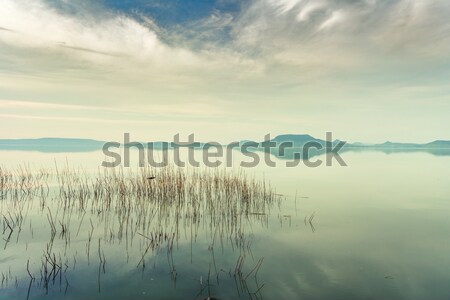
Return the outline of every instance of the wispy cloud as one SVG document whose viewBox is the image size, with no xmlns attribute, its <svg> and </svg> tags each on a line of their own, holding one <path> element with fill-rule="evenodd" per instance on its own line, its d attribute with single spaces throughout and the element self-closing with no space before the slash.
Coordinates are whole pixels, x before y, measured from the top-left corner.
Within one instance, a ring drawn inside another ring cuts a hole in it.
<svg viewBox="0 0 450 300">
<path fill-rule="evenodd" d="M 230 48 L 226 49 L 204 44 L 199 45 L 198 42 L 210 41 L 212 35 L 231 22 L 232 16 L 218 12 L 201 21 L 190 23 L 191 39 L 187 30 L 175 29 L 171 31 L 160 28 L 149 16 L 138 14 L 134 17 L 94 6 L 79 5 L 72 7 L 77 13 L 65 13 L 50 6 L 43 0 L 26 0 L 22 1 L 4 0 L 0 5 L 0 26 L 6 30 L 0 31 L 0 54 L 3 54 L 5 60 L 13 61 L 25 57 L 39 57 L 39 59 L 28 59 L 26 65 L 16 65 L 16 72 L 31 70 L 35 68 L 41 68 L 41 61 L 46 60 L 49 69 L 53 66 L 72 70 L 81 63 L 84 69 L 101 71 L 118 72 L 120 77 L 132 76 L 136 80 L 145 81 L 145 75 L 156 76 L 167 82 L 175 82 L 183 77 L 187 83 L 199 77 L 205 79 L 215 73 L 230 78 L 238 70 L 240 75 L 253 74 L 258 68 L 252 57 L 245 57 Z M 202 31 L 205 36 L 201 39 Z M 193 46 L 197 40 L 197 47 Z"/>
<path fill-rule="evenodd" d="M 0 109 L 4 112 L 9 110 L 15 112 L 21 112 L 27 114 L 31 112 L 46 113 L 66 115 L 77 113 L 81 114 L 102 112 L 101 117 L 108 114 L 110 118 L 119 118 L 128 117 L 130 120 L 135 119 L 145 119 L 150 116 L 154 117 L 175 119 L 182 117 L 186 119 L 212 118 L 222 116 L 227 113 L 228 107 L 224 104 L 220 110 L 215 106 L 209 105 L 208 102 L 196 101 L 185 104 L 181 103 L 175 104 L 165 103 L 167 104 L 157 103 L 142 103 L 139 108 L 133 110 L 125 107 L 114 107 L 91 105 L 70 104 L 41 102 L 35 101 L 21 101 L 0 99 Z"/>
<path fill-rule="evenodd" d="M 175 63 L 182 64 L 196 59 L 194 54 L 183 49 L 169 47 L 161 42 L 155 32 L 147 28 L 131 18 L 121 15 L 108 15 L 82 14 L 71 15 L 63 14 L 51 8 L 41 1 L 18 1 L 6 0 L 1 3 L 0 18 L 1 24 L 15 33 L 3 33 L 0 38 L 4 44 L 26 48 L 39 49 L 46 51 L 61 51 L 62 48 L 88 51 L 94 54 L 124 55 L 135 58 L 150 59 L 164 63 Z M 78 53 L 83 58 L 89 58 L 89 56 Z"/>
<path fill-rule="evenodd" d="M 243 7 L 239 13 L 231 14 L 226 12 L 214 11 L 208 17 L 167 28 L 160 28 L 150 16 L 137 13 L 134 17 L 85 4 L 73 7 L 78 13 L 62 13 L 41 0 L 25 1 L 4 0 L 0 5 L 0 41 L 6 46 L 24 49 L 51 56 L 64 55 L 64 59 L 86 60 L 90 63 L 104 68 L 136 71 L 141 70 L 153 74 L 158 73 L 169 80 L 176 74 L 204 77 L 217 76 L 218 72 L 230 79 L 236 74 L 260 77 L 278 64 L 298 67 L 304 74 L 314 72 L 313 67 L 320 65 L 329 69 L 365 65 L 391 57 L 402 57 L 448 58 L 450 51 L 450 4 L 446 1 L 414 1 L 410 0 L 386 1 L 369 0 L 359 1 L 301 0 L 267 0 L 253 1 Z"/>
<path fill-rule="evenodd" d="M 237 122 L 233 129 L 246 122 L 252 122 L 252 128 L 276 126 L 280 128 L 302 126 L 302 131 L 311 131 L 335 126 L 351 132 L 355 127 L 338 121 L 354 119 L 353 108 L 378 106 L 379 110 L 391 109 L 400 116 L 412 93 L 401 92 L 405 86 L 432 86 L 419 94 L 422 98 L 435 99 L 448 92 L 447 82 L 450 53 L 450 2 L 443 0 L 430 1 L 410 0 L 385 1 L 381 0 L 255 0 L 241 1 L 240 10 L 227 11 L 217 8 L 197 18 L 186 18 L 178 24 L 164 24 L 144 9 L 129 10 L 111 9 L 94 1 L 32 0 L 1 0 L 0 6 L 0 106 L 4 117 L 34 116 L 33 111 L 45 112 L 34 118 L 81 119 L 108 119 L 144 121 L 153 117 L 162 124 L 180 124 L 185 121 L 191 125 L 183 129 L 199 130 L 195 124 L 209 124 L 200 130 L 210 130 L 212 122 L 222 132 L 222 122 Z M 439 113 L 440 119 L 434 122 L 443 128 L 450 125 Z M 160 0 L 151 3 L 152 10 L 168 4 Z M 417 107 L 417 111 L 430 111 L 434 104 L 430 102 L 426 109 Z M 374 119 L 372 127 L 380 123 Z"/>
<path fill-rule="evenodd" d="M 345 65 L 360 60 L 367 64 L 367 60 L 376 59 L 384 59 L 386 54 L 404 58 L 405 54 L 412 57 L 435 57 L 448 58 L 450 48 L 450 23 L 447 16 L 450 12 L 450 5 L 448 1 L 416 1 L 410 0 L 388 1 L 367 0 L 363 1 L 299 0 L 285 0 L 279 1 L 263 0 L 254 2 L 247 10 L 243 12 L 234 26 L 235 41 L 243 46 L 260 48 L 270 57 L 275 57 L 282 61 L 307 65 L 308 61 L 325 59 L 328 64 L 338 61 Z"/>
</svg>

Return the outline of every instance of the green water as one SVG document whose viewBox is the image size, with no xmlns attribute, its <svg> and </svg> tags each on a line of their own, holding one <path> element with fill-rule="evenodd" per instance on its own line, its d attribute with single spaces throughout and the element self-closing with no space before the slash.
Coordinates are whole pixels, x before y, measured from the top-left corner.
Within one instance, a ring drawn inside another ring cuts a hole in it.
<svg viewBox="0 0 450 300">
<path fill-rule="evenodd" d="M 347 152 L 343 156 L 348 166 L 308 168 L 303 165 L 293 168 L 259 166 L 245 171 L 249 176 L 269 181 L 280 195 L 280 203 L 274 203 L 266 216 L 252 216 L 243 222 L 242 231 L 244 246 L 239 246 L 228 234 L 218 235 L 209 225 L 207 217 L 202 218 L 197 226 L 183 226 L 170 256 L 165 246 L 145 254 L 145 269 L 139 263 L 146 247 L 145 238 L 134 236 L 133 241 L 127 241 L 113 232 L 109 239 L 105 239 L 105 222 L 95 218 L 95 214 L 73 214 L 71 222 L 72 230 L 69 247 L 57 234 L 52 251 L 66 257 L 64 271 L 46 286 L 39 282 L 41 258 L 49 238 L 49 224 L 37 201 L 29 206 L 22 232 L 15 232 L 7 245 L 1 244 L 0 269 L 3 278 L 0 299 L 50 299 L 54 298 L 81 299 L 203 299 L 209 295 L 222 299 L 450 299 L 450 157 L 418 153 Z M 62 165 L 67 161 L 86 170 L 96 170 L 103 159 L 102 153 L 48 153 L 1 151 L 0 164 L 9 169 L 28 161 L 32 167 Z M 93 220 L 92 244 L 89 262 L 86 253 L 86 246 L 91 226 L 89 219 Z M 241 279 L 234 274 L 239 257 L 244 257 Z M 5 217 L 11 208 L 2 201 L 1 212 Z M 27 270 L 27 260 L 35 280 L 31 282 Z M 262 263 L 256 275 L 252 271 L 261 258 Z M 97 254 L 100 239 L 102 255 Z M 7 240 L 7 230 L 2 236 Z"/>
</svg>

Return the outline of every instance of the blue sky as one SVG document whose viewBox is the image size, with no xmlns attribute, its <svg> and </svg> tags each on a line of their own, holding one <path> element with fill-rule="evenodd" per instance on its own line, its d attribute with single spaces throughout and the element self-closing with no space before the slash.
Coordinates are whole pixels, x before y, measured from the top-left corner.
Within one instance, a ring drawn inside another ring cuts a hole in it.
<svg viewBox="0 0 450 300">
<path fill-rule="evenodd" d="M 225 142 L 236 139 L 260 139 L 266 133 L 307 133 L 320 137 L 327 131 L 333 131 L 337 137 L 353 141 L 378 142 L 389 140 L 423 142 L 435 139 L 449 139 L 450 120 L 450 20 L 450 5 L 448 1 L 388 0 L 285 0 L 149 1 L 139 0 L 131 1 L 3 0 L 0 5 L 0 138 L 44 137 L 51 136 L 120 139 L 125 131 L 140 139 L 169 139 L 176 133 L 196 133 L 199 139 Z"/>
<path fill-rule="evenodd" d="M 106 0 L 102 3 L 107 7 L 131 14 L 138 12 L 145 14 L 154 18 L 160 26 L 171 26 L 183 24 L 207 17 L 216 12 L 234 14 L 232 15 L 237 15 L 241 9 L 241 5 L 245 5 L 245 1 L 222 0 L 216 1 L 205 0 L 201 1 L 190 0 L 166 1 L 151 1 L 139 0 L 133 1 L 129 0 L 125 1 L 110 0 Z"/>
</svg>

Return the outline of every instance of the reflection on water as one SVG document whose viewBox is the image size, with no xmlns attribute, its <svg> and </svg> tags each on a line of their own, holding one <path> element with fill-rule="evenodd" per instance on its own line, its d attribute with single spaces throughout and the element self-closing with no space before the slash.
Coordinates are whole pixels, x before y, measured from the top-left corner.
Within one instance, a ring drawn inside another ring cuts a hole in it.
<svg viewBox="0 0 450 300">
<path fill-rule="evenodd" d="M 4 151 L 0 164 L 7 170 L 15 169 L 23 161 L 31 161 L 30 168 L 40 170 L 40 176 L 16 181 L 22 185 L 14 197 L 4 195 L 1 201 L 3 249 L 0 264 L 2 279 L 0 298 L 9 299 L 30 299 L 66 298 L 71 299 L 122 299 L 126 297 L 147 299 L 202 299 L 210 295 L 222 299 L 287 299 L 303 297 L 309 299 L 447 299 L 450 276 L 450 212 L 449 157 L 418 153 L 346 152 L 343 156 L 349 167 L 288 168 L 260 166 L 252 169 L 227 171 L 233 184 L 248 182 L 246 188 L 234 190 L 232 202 L 212 198 L 216 190 L 208 190 L 217 171 L 185 173 L 185 187 L 193 187 L 188 193 L 194 197 L 182 205 L 176 201 L 177 171 L 167 176 L 169 184 L 155 191 L 156 181 L 147 179 L 161 171 L 149 169 L 138 177 L 117 172 L 114 176 L 96 172 L 103 157 L 101 152 L 67 154 L 62 153 L 50 154 L 21 152 L 20 161 L 15 151 Z M 65 164 L 66 158 L 74 168 L 81 166 L 87 173 L 58 171 L 65 181 L 58 181 L 54 173 L 45 171 Z M 252 196 L 255 201 L 239 206 L 250 190 L 265 190 L 270 197 Z M 145 200 L 151 195 L 159 199 L 148 204 Z M 24 168 L 12 174 L 17 177 L 26 172 Z M 271 187 L 258 185 L 263 182 L 270 182 Z M 30 184 L 34 191 L 26 197 Z M 130 182 L 125 178 L 140 178 Z"/>
<path fill-rule="evenodd" d="M 234 174 L 226 171 L 187 170 L 170 168 L 142 169 L 135 173 L 121 169 L 107 169 L 98 174 L 86 174 L 80 169 L 46 169 L 32 170 L 25 166 L 14 170 L 0 169 L 0 196 L 3 202 L 3 233 L 5 237 L 4 252 L 7 256 L 21 255 L 16 266 L 3 273 L 3 288 L 24 291 L 24 282 L 28 281 L 27 298 L 36 296 L 63 293 L 67 295 L 71 286 L 75 286 L 71 278 L 73 273 L 86 272 L 85 282 L 77 282 L 85 286 L 96 280 L 96 292 L 115 298 L 102 284 L 110 268 L 115 269 L 120 262 L 139 269 L 139 273 L 124 279 L 120 271 L 112 273 L 125 284 L 131 279 L 145 284 L 144 275 L 151 276 L 150 280 L 158 280 L 160 285 L 182 286 L 191 298 L 203 298 L 222 294 L 232 298 L 237 298 L 241 292 L 246 298 L 259 299 L 262 286 L 256 279 L 264 259 L 251 255 L 251 228 L 255 226 L 267 227 L 270 208 L 278 198 L 266 183 L 247 179 L 243 173 Z M 207 245 L 209 264 L 207 269 L 191 269 L 190 265 L 196 265 L 193 252 L 199 245 Z M 135 298 L 146 297 L 139 288 L 127 291 Z M 165 297 L 169 295 L 154 291 L 152 296 Z M 183 258 L 174 259 L 174 253 L 181 253 Z M 29 243 L 33 243 L 33 248 L 40 251 L 29 251 Z M 20 274 L 26 265 L 27 277 Z M 223 257 L 236 260 L 236 262 L 223 261 Z M 99 269 L 88 271 L 91 264 Z M 226 293 L 217 288 L 221 283 Z M 78 293 L 74 288 L 73 295 Z"/>
</svg>

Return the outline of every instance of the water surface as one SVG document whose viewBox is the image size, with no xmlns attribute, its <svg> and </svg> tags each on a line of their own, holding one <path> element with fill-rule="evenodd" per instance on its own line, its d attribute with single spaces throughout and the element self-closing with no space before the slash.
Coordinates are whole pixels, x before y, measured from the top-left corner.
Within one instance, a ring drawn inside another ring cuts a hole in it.
<svg viewBox="0 0 450 300">
<path fill-rule="evenodd" d="M 91 212 L 83 217 L 83 213 L 74 213 L 71 220 L 70 246 L 66 246 L 65 238 L 56 235 L 52 251 L 66 257 L 64 271 L 46 286 L 39 282 L 42 258 L 50 237 L 51 228 L 46 218 L 48 211 L 40 209 L 38 198 L 29 205 L 21 234 L 14 232 L 7 245 L 3 245 L 0 266 L 2 279 L 1 299 L 47 299 L 64 297 L 68 299 L 122 299 L 126 296 L 135 299 L 203 299 L 209 295 L 222 299 L 288 299 L 295 298 L 320 299 L 448 299 L 450 295 L 448 284 L 450 280 L 450 157 L 419 153 L 345 152 L 343 157 L 349 166 L 308 168 L 303 165 L 293 168 L 285 168 L 281 160 L 277 168 L 263 166 L 243 170 L 249 178 L 269 181 L 280 199 L 268 207 L 265 215 L 253 215 L 243 221 L 240 227 L 243 238 L 238 242 L 229 231 L 223 230 L 222 238 L 210 224 L 207 216 L 202 216 L 199 226 L 185 225 L 169 256 L 166 245 L 145 254 L 145 269 L 140 262 L 147 245 L 144 237 L 134 236 L 133 245 L 115 232 L 109 233 L 110 239 L 106 240 L 105 227 L 119 229 L 95 218 L 95 213 Z M 69 165 L 91 172 L 97 171 L 103 158 L 102 152 L 72 153 L 46 153 L 19 151 L 1 151 L 0 163 L 4 168 L 13 169 L 27 161 L 32 168 Z M 91 230 L 90 219 L 95 221 L 89 260 L 86 253 L 86 246 Z M 2 200 L 1 216 L 7 219 L 12 207 Z M 236 265 L 243 258 L 241 281 L 235 273 Z M 27 267 L 28 260 L 30 270 L 35 278 L 31 285 Z M 9 230 L 4 230 L 2 239 L 8 239 Z M 261 264 L 255 276 L 254 268 Z M 98 252 L 99 238 L 102 248 Z M 63 216 L 54 216 L 55 220 Z"/>
</svg>

